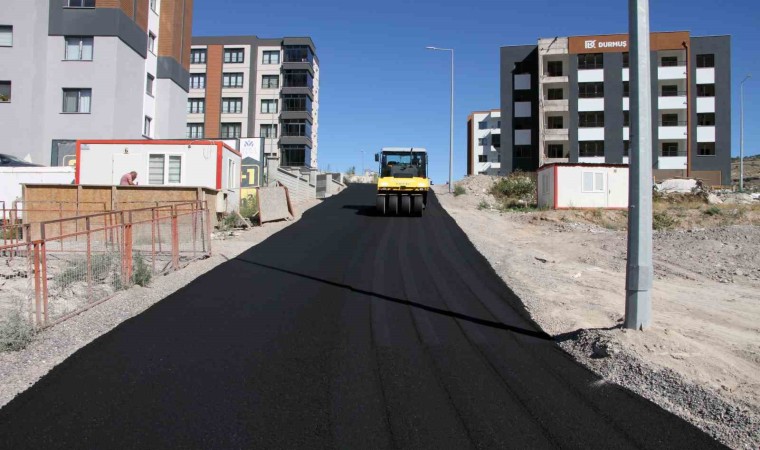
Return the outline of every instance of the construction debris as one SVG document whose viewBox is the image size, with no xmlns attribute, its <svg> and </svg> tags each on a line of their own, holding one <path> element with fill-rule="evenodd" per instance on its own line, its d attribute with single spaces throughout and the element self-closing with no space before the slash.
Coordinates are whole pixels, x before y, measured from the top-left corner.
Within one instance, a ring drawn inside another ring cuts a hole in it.
<svg viewBox="0 0 760 450">
<path fill-rule="evenodd" d="M 275 187 L 263 187 L 258 189 L 257 194 L 257 203 L 259 206 L 259 222 L 262 223 L 285 219 L 289 220 L 294 218 L 295 214 L 292 206 L 288 189 L 282 185 Z"/>
</svg>

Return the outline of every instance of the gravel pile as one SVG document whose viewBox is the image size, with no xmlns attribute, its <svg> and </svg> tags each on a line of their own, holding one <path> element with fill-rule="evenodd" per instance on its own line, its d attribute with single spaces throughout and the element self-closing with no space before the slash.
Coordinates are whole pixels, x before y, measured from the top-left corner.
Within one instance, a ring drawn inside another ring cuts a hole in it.
<svg viewBox="0 0 760 450">
<path fill-rule="evenodd" d="M 727 403 L 709 389 L 690 383 L 670 369 L 657 367 L 648 364 L 636 355 L 628 352 L 618 339 L 617 334 L 628 330 L 581 330 L 559 344 L 562 348 L 607 381 L 620 385 L 648 399 L 690 422 L 720 441 L 734 448 L 760 448 L 760 412 L 748 405 L 737 406 Z"/>
</svg>

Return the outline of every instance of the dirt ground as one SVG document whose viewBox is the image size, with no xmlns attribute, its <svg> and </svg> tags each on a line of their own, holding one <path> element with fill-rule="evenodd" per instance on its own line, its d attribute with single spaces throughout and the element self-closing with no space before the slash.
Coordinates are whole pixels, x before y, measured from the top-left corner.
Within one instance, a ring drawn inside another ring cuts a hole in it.
<svg viewBox="0 0 760 450">
<path fill-rule="evenodd" d="M 754 192 L 760 192 L 760 155 L 749 156 L 744 158 L 744 167 L 745 189 Z M 739 158 L 732 158 L 732 178 L 735 185 L 738 185 L 739 173 Z"/>
<path fill-rule="evenodd" d="M 760 224 L 760 208 L 752 205 L 718 205 L 722 212 L 704 213 L 708 206 L 695 210 L 693 206 L 660 204 L 655 209 L 675 218 L 667 230 L 654 232 L 655 280 L 653 294 L 653 326 L 645 332 L 621 330 L 625 304 L 626 218 L 625 212 L 599 211 L 546 211 L 516 212 L 494 209 L 495 200 L 487 192 L 494 179 L 478 175 L 462 181 L 466 194 L 454 196 L 437 187 L 439 200 L 510 287 L 523 300 L 532 317 L 570 353 L 609 380 L 633 390 L 690 421 L 735 448 L 757 448 L 760 443 Z M 731 214 L 736 208 L 743 208 L 741 214 Z"/>
</svg>

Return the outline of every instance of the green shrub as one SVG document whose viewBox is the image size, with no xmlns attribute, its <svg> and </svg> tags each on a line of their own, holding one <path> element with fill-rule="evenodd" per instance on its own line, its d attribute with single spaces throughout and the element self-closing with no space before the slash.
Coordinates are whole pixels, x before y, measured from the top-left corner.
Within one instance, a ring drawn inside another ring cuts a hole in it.
<svg viewBox="0 0 760 450">
<path fill-rule="evenodd" d="M 536 203 L 536 183 L 532 178 L 518 171 L 512 173 L 506 177 L 502 178 L 495 182 L 491 189 L 491 194 L 505 204 L 506 207 L 531 205 Z"/>
<path fill-rule="evenodd" d="M 152 273 L 148 265 L 140 254 L 138 254 L 134 257 L 133 262 L 134 262 L 133 269 L 132 281 L 136 284 L 140 286 L 145 287 L 150 283 L 152 277 Z"/>
<path fill-rule="evenodd" d="M 26 347 L 33 339 L 35 331 L 29 321 L 25 319 L 20 311 L 13 311 L 7 318 L 0 323 L 0 351 L 17 351 Z"/>
<path fill-rule="evenodd" d="M 252 195 L 249 195 L 241 201 L 240 212 L 241 216 L 247 219 L 253 218 L 258 212 L 258 206 L 256 197 Z"/>
<path fill-rule="evenodd" d="M 656 230 L 665 230 L 673 228 L 678 223 L 677 219 L 673 218 L 664 211 L 655 211 L 653 214 L 653 228 Z"/>
<path fill-rule="evenodd" d="M 454 196 L 459 196 L 467 193 L 464 187 L 460 185 L 455 185 L 454 190 Z"/>
<path fill-rule="evenodd" d="M 478 210 L 490 209 L 490 204 L 484 200 L 481 200 L 477 207 Z"/>
<path fill-rule="evenodd" d="M 722 215 L 722 210 L 717 206 L 714 205 L 709 207 L 704 211 L 704 214 L 711 216 Z"/>
<path fill-rule="evenodd" d="M 53 285 L 54 289 L 63 290 L 70 286 L 78 281 L 86 281 L 87 273 L 87 259 L 82 257 L 68 262 L 66 267 L 52 278 Z M 115 254 L 111 253 L 104 253 L 102 254 L 94 254 L 91 258 L 91 271 L 93 279 L 97 281 L 102 281 L 109 277 L 115 271 L 118 276 L 120 263 Z"/>
</svg>

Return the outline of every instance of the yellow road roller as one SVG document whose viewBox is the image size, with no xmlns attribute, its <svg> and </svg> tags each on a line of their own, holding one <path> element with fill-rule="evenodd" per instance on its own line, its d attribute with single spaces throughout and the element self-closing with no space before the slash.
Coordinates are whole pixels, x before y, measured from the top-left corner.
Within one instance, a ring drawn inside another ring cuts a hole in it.
<svg viewBox="0 0 760 450">
<path fill-rule="evenodd" d="M 427 203 L 427 198 L 430 187 L 430 181 L 427 175 L 427 151 L 423 148 L 415 147 L 409 148 L 389 147 L 383 149 L 375 155 L 375 161 L 379 163 L 379 175 L 377 185 L 376 210 L 379 215 L 402 216 L 422 216 Z"/>
</svg>

